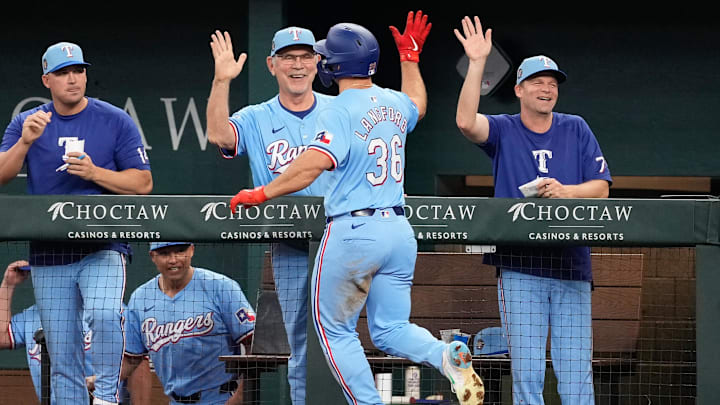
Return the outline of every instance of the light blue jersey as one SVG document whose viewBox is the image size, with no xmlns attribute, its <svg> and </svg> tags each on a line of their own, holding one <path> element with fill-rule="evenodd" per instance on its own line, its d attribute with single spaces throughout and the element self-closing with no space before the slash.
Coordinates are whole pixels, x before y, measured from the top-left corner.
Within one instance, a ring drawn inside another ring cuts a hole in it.
<svg viewBox="0 0 720 405">
<path fill-rule="evenodd" d="M 255 314 L 237 282 L 223 275 L 196 266 L 192 279 L 184 289 L 171 298 L 159 289 L 159 275 L 140 286 L 132 295 L 128 304 L 126 352 L 132 355 L 148 354 L 154 365 L 156 373 L 167 395 L 188 396 L 203 391 L 215 389 L 236 377 L 226 372 L 224 365 L 217 356 L 237 354 L 239 343 L 252 335 L 255 323 Z"/>
<path fill-rule="evenodd" d="M 317 119 L 315 137 L 309 148 L 325 153 L 334 162 L 325 197 L 325 210 L 327 217 L 367 208 L 386 208 L 404 205 L 404 190 L 405 147 L 407 134 L 413 130 L 418 120 L 418 109 L 406 94 L 374 85 L 368 89 L 349 89 L 344 91 L 329 105 L 320 111 Z"/>
<path fill-rule="evenodd" d="M 224 157 L 229 158 L 240 155 L 247 155 L 252 173 L 254 186 L 266 185 L 282 173 L 307 147 L 314 138 L 315 124 L 319 111 L 335 98 L 319 93 L 313 93 L 315 101 L 312 107 L 305 111 L 293 112 L 284 107 L 277 96 L 263 103 L 248 106 L 234 113 L 230 118 L 230 125 L 235 134 L 235 151 L 220 150 Z M 307 272 L 297 270 L 307 268 L 307 248 L 302 248 L 282 243 L 274 243 L 273 248 L 273 274 L 291 351 L 291 356 L 288 363 L 288 377 L 293 405 L 304 405 L 305 399 L 307 328 Z M 293 194 L 297 196 L 324 196 L 327 185 L 328 173 L 322 173 L 310 186 Z"/>
<path fill-rule="evenodd" d="M 224 157 L 229 158 L 242 155 L 248 155 L 254 186 L 266 185 L 286 170 L 290 163 L 305 150 L 314 137 L 315 121 L 319 111 L 335 97 L 315 93 L 315 103 L 311 110 L 301 117 L 282 106 L 278 95 L 263 103 L 245 107 L 233 114 L 230 118 L 230 124 L 236 136 L 236 151 L 220 150 Z M 325 188 L 324 183 L 326 176 L 322 175 L 308 187 L 294 194 L 300 196 L 323 196 Z"/>
<path fill-rule="evenodd" d="M 29 370 L 37 396 L 41 400 L 41 358 L 42 354 L 40 345 L 34 339 L 34 335 L 37 330 L 42 327 L 39 313 L 34 305 L 21 312 L 12 316 L 11 322 L 9 326 L 8 334 L 11 340 L 11 349 L 18 349 L 25 348 L 27 361 Z M 85 376 L 93 376 L 92 367 L 90 363 L 89 353 L 91 349 L 92 332 L 84 322 L 84 342 L 83 344 L 85 356 Z M 56 404 L 55 397 L 51 392 L 51 404 Z"/>
</svg>

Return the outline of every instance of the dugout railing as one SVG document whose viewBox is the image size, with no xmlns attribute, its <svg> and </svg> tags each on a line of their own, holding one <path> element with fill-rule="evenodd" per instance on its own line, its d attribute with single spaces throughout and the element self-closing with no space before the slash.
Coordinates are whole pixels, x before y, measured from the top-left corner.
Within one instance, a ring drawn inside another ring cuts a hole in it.
<svg viewBox="0 0 720 405">
<path fill-rule="evenodd" d="M 715 382 L 720 374 L 720 294 L 716 294 L 720 279 L 720 202 L 713 199 L 702 200 L 680 199 L 521 200 L 478 198 L 407 197 L 406 214 L 415 231 L 423 257 L 431 257 L 436 263 L 426 265 L 425 276 L 419 276 L 424 258 L 419 259 L 413 299 L 421 314 L 416 321 L 430 329 L 459 327 L 470 334 L 497 321 L 488 297 L 479 309 L 472 309 L 483 298 L 472 299 L 480 291 L 492 295 L 492 277 L 478 280 L 477 273 L 493 273 L 479 265 L 478 246 L 513 245 L 590 245 L 597 257 L 612 256 L 614 260 L 604 260 L 599 267 L 616 272 L 608 278 L 604 298 L 594 293 L 594 313 L 597 302 L 620 319 L 602 318 L 608 328 L 595 327 L 595 339 L 611 340 L 617 325 L 630 325 L 630 336 L 636 340 L 635 351 L 612 350 L 620 366 L 607 372 L 612 384 L 595 388 L 601 403 L 717 403 L 720 399 L 720 386 Z M 315 255 L 325 224 L 321 199 L 308 197 L 283 198 L 233 214 L 228 210 L 230 196 L 2 196 L 0 241 L 10 246 L 0 257 L 21 254 L 27 240 L 88 240 L 109 239 L 128 240 L 137 246 L 140 257 L 149 240 L 189 240 L 202 244 L 233 245 L 232 254 L 225 250 L 217 255 L 234 254 L 243 262 L 236 276 L 255 305 L 256 294 L 269 282 L 263 278 L 269 241 L 308 240 L 311 258 Z M 310 324 L 309 329 L 307 394 L 312 403 L 345 403 L 328 369 Z M 377 369 L 392 372 L 396 387 L 401 384 L 407 364 L 394 358 L 383 364 L 373 352 L 369 352 Z M 266 389 L 275 390 L 285 379 L 272 375 L 284 363 L 280 355 L 276 363 L 263 366 L 271 375 L 260 378 L 273 388 L 258 388 L 257 397 L 262 397 Z M 509 391 L 504 366 L 488 367 L 498 391 Z M 432 280 L 432 275 L 449 271 L 453 279 L 461 276 L 466 269 L 468 276 L 443 286 Z M 466 284 L 473 286 L 458 298 L 441 292 Z M 447 387 L 428 386 L 423 382 L 423 394 L 444 391 Z M 424 301 L 436 302 L 437 317 L 431 314 L 433 308 L 421 308 Z M 432 371 L 422 369 L 422 377 L 433 380 Z M 627 341 L 627 331 L 622 331 L 623 340 Z M 641 257 L 640 267 L 634 260 Z M 366 344 L 368 337 L 360 332 Z"/>
</svg>

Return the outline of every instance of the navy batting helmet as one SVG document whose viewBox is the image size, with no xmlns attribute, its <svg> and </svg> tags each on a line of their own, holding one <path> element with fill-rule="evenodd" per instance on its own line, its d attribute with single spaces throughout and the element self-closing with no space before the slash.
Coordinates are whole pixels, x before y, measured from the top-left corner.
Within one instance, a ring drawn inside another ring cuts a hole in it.
<svg viewBox="0 0 720 405">
<path fill-rule="evenodd" d="M 359 25 L 350 23 L 339 23 L 329 29 L 326 39 L 318 41 L 314 46 L 314 50 L 323 57 L 318 63 L 318 74 L 323 85 L 329 87 L 332 83 L 333 79 L 347 77 L 367 77 L 375 74 L 379 57 L 379 45 L 373 34 L 365 28 Z"/>
</svg>

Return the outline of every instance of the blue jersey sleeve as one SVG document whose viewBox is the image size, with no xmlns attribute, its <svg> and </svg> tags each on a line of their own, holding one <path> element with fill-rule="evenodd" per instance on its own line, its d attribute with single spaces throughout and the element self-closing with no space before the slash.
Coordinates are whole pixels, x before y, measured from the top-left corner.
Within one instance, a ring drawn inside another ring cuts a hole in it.
<svg viewBox="0 0 720 405">
<path fill-rule="evenodd" d="M 9 326 L 8 334 L 11 339 L 11 349 L 17 349 L 24 348 L 28 341 L 29 337 L 32 343 L 32 337 L 26 336 L 27 322 L 33 322 L 33 319 L 29 319 L 29 315 L 33 314 L 37 315 L 35 311 L 26 310 L 12 316 Z M 39 325 L 39 317 L 36 321 Z"/>
<path fill-rule="evenodd" d="M 316 122 L 314 139 L 310 144 L 308 148 L 322 152 L 332 160 L 334 169 L 344 164 L 349 154 L 350 146 L 350 140 L 346 134 L 351 133 L 349 115 L 348 111 L 341 108 L 332 107 L 328 107 L 319 112 Z"/>
<path fill-rule="evenodd" d="M 247 300 L 239 284 L 235 281 L 224 276 L 217 284 L 217 291 L 215 296 L 218 298 L 217 306 L 222 309 L 221 316 L 230 333 L 233 341 L 238 343 L 250 337 L 254 331 L 256 316 L 255 311 Z"/>
<path fill-rule="evenodd" d="M 21 136 L 22 132 L 22 127 L 24 120 L 25 114 L 19 114 L 14 117 L 6 129 L 1 143 L 0 144 L 0 152 L 4 152 L 8 150 L 17 143 Z"/>
<path fill-rule="evenodd" d="M 402 92 L 394 91 L 401 99 L 410 106 L 409 110 L 410 114 L 406 117 L 407 121 L 407 134 L 413 131 L 418 121 L 419 116 L 419 112 L 415 103 L 410 99 L 408 95 Z"/>
<path fill-rule="evenodd" d="M 231 116 L 229 120 L 231 128 L 233 129 L 235 137 L 235 151 L 229 151 L 221 148 L 221 153 L 226 157 L 242 156 L 247 153 L 247 147 L 245 143 L 245 134 L 252 130 L 254 126 L 253 106 L 248 106 L 238 111 Z"/>
<path fill-rule="evenodd" d="M 580 119 L 580 124 L 581 141 L 584 146 L 582 153 L 583 177 L 583 181 L 598 180 L 605 180 L 612 184 L 609 167 L 602 152 L 599 144 L 594 134 L 584 119 Z"/>
<path fill-rule="evenodd" d="M 125 324 L 126 334 L 126 346 L 125 350 L 128 354 L 139 355 L 147 353 L 147 349 L 143 342 L 142 337 L 140 319 L 138 312 L 142 303 L 137 298 L 135 294 L 133 294 L 130 299 L 126 313 L 126 320 Z"/>
<path fill-rule="evenodd" d="M 489 122 L 489 131 L 488 138 L 485 143 L 479 144 L 477 145 L 492 159 L 496 157 L 500 138 L 500 134 L 503 130 L 503 126 L 508 124 L 508 119 L 506 115 L 485 115 Z"/>
<path fill-rule="evenodd" d="M 118 136 L 115 153 L 115 162 L 119 170 L 123 170 L 132 168 L 142 170 L 150 170 L 150 163 L 146 152 L 138 129 L 131 117 L 124 113 L 120 115 L 118 125 Z"/>
</svg>

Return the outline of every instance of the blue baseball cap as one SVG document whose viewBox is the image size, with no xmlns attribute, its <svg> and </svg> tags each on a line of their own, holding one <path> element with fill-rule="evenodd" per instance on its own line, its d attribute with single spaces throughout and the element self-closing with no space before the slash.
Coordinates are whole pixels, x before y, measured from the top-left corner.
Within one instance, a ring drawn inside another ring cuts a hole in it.
<svg viewBox="0 0 720 405">
<path fill-rule="evenodd" d="M 506 336 L 502 327 L 489 327 L 479 331 L 475 337 L 473 343 L 473 355 L 497 356 L 501 356 L 509 353 Z"/>
<path fill-rule="evenodd" d="M 306 45 L 312 48 L 316 41 L 312 31 L 307 29 L 293 26 L 291 27 L 284 28 L 276 32 L 273 38 L 271 47 L 270 56 L 274 56 L 277 52 L 286 47 L 297 45 Z"/>
<path fill-rule="evenodd" d="M 62 42 L 49 46 L 43 55 L 42 62 L 43 74 L 47 74 L 58 70 L 67 66 L 81 64 L 79 65 L 89 66 L 90 64 L 84 61 L 82 49 L 78 45 L 67 42 Z"/>
<path fill-rule="evenodd" d="M 150 251 L 153 251 L 162 248 L 170 246 L 181 245 L 192 245 L 192 242 L 151 242 L 150 245 Z"/>
<path fill-rule="evenodd" d="M 559 83 L 563 82 L 567 79 L 567 75 L 563 71 L 559 70 L 558 65 L 549 57 L 542 55 L 525 58 L 517 70 L 517 79 L 516 84 L 518 84 L 529 77 L 542 72 L 549 72 L 555 76 Z"/>
</svg>

